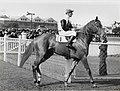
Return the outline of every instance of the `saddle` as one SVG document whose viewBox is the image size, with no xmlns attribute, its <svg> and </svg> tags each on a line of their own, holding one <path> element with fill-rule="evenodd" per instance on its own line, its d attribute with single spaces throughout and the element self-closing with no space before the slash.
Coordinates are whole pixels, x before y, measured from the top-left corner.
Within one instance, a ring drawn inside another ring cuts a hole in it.
<svg viewBox="0 0 120 91">
<path fill-rule="evenodd" d="M 56 37 L 56 41 L 64 43 L 62 42 L 68 42 L 70 40 L 71 36 L 65 36 L 57 35 Z M 68 48 L 73 50 L 75 51 L 77 50 L 73 47 L 68 47 L 68 45 L 66 45 Z M 73 42 L 76 42 L 76 40 L 75 38 Z"/>
</svg>

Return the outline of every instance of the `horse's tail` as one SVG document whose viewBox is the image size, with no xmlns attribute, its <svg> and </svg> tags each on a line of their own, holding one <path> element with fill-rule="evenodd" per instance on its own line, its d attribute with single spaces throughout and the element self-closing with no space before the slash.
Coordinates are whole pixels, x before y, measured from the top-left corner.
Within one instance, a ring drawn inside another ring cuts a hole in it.
<svg viewBox="0 0 120 91">
<path fill-rule="evenodd" d="M 20 63 L 20 67 L 22 68 L 24 64 L 29 57 L 32 53 L 34 46 L 33 42 L 31 42 L 28 46 L 23 55 Z"/>
</svg>

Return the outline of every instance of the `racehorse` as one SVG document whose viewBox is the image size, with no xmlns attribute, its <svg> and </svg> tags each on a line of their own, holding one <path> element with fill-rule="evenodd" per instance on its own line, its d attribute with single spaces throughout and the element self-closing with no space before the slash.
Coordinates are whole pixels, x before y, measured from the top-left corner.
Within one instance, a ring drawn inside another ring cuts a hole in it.
<svg viewBox="0 0 120 91">
<path fill-rule="evenodd" d="M 96 34 L 98 35 L 101 41 L 102 41 L 102 37 L 105 33 L 103 29 L 102 30 L 102 25 L 100 19 L 99 21 L 97 16 L 96 19 L 91 21 L 88 23 L 83 27 L 76 33 L 76 42 L 73 43 L 73 47 L 77 50 L 71 49 L 67 47 L 66 46 L 67 43 L 63 43 L 56 41 L 56 36 L 55 34 L 47 33 L 43 34 L 32 41 L 27 48 L 24 54 L 23 55 L 20 65 L 20 67 L 24 67 L 23 66 L 25 62 L 29 57 L 32 54 L 33 50 L 33 48 L 36 54 L 36 61 L 35 59 L 33 66 L 32 64 L 33 73 L 34 83 L 38 85 L 40 84 L 41 74 L 41 72 L 39 68 L 39 65 L 44 62 L 49 58 L 55 53 L 59 55 L 64 56 L 67 60 L 69 59 L 73 59 L 74 63 L 75 63 L 70 72 L 69 73 L 69 74 L 65 80 L 65 86 L 67 86 L 69 78 L 74 70 L 76 66 L 79 62 L 81 60 L 90 78 L 90 82 L 91 82 L 93 87 L 97 86 L 96 85 L 94 82 L 91 71 L 89 65 L 87 61 L 87 58 L 89 50 L 89 45 L 92 40 L 93 36 Z"/>
</svg>

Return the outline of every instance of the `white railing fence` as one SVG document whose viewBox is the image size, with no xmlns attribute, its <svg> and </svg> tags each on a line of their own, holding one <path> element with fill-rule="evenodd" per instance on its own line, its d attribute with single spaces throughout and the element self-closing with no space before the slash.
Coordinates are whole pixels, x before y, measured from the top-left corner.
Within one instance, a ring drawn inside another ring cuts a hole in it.
<svg viewBox="0 0 120 91">
<path fill-rule="evenodd" d="M 5 35 L 4 37 L 0 37 L 0 53 L 4 53 L 4 59 L 2 59 L 6 62 L 7 62 L 7 58 L 6 60 L 7 56 L 6 58 L 7 53 L 18 53 L 18 60 L 17 65 L 19 66 L 21 58 L 21 53 L 25 53 L 24 52 L 27 46 L 32 40 L 28 39 L 21 39 L 21 36 L 18 37 L 20 38 L 8 38 L 6 34 Z"/>
<path fill-rule="evenodd" d="M 118 42 L 109 41 L 106 43 L 92 42 L 90 46 L 89 52 L 89 56 L 98 56 L 100 51 L 99 48 L 99 47 L 101 44 L 105 45 L 103 44 L 107 45 L 106 44 L 108 45 L 107 52 L 108 55 L 113 55 L 120 54 L 120 41 Z"/>
</svg>

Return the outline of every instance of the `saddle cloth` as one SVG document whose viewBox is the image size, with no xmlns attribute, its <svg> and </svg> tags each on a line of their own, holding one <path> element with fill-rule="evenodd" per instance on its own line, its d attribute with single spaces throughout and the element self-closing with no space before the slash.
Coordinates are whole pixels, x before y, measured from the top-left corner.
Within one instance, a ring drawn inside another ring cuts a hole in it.
<svg viewBox="0 0 120 91">
<path fill-rule="evenodd" d="M 68 42 L 65 37 L 68 36 L 76 36 L 76 32 L 74 31 L 63 31 L 59 32 L 59 35 L 56 35 L 56 41 L 61 42 Z M 75 42 L 77 40 L 72 41 Z"/>
</svg>

